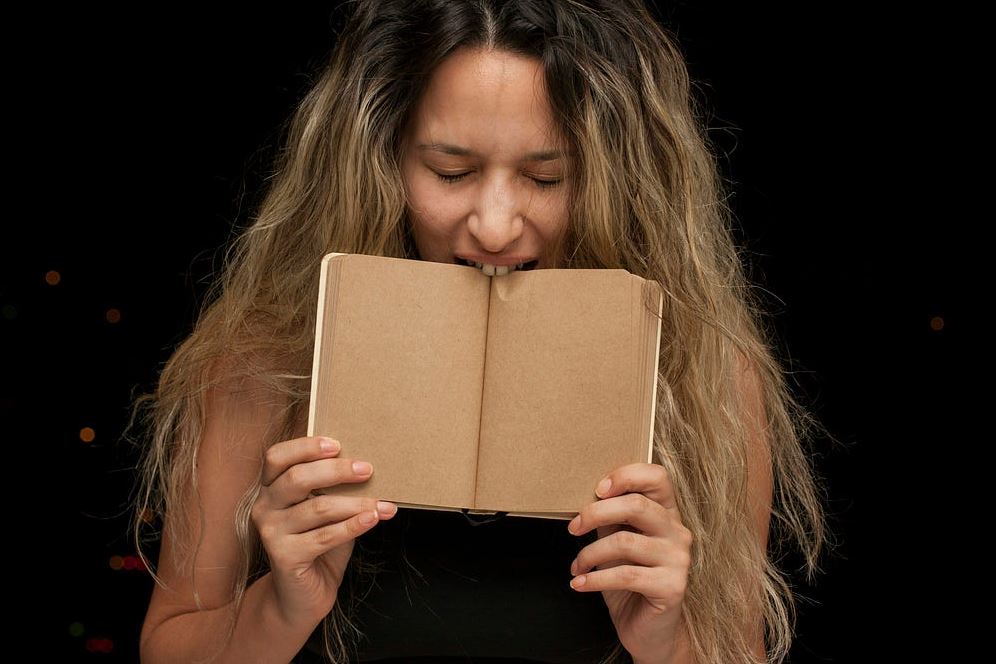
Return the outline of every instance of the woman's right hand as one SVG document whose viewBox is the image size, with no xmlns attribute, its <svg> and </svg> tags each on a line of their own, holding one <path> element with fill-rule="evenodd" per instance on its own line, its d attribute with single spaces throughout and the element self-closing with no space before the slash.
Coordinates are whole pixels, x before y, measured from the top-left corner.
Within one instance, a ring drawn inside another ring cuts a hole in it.
<svg viewBox="0 0 996 664">
<path fill-rule="evenodd" d="M 319 622 L 332 608 L 357 536 L 371 530 L 380 518 L 391 518 L 398 510 L 394 504 L 368 498 L 327 495 L 311 495 L 311 491 L 347 482 L 364 482 L 372 475 L 372 468 L 360 473 L 353 469 L 354 459 L 337 459 L 341 447 L 335 440 L 331 449 L 322 449 L 320 437 L 306 437 L 276 443 L 266 451 L 259 495 L 253 505 L 251 515 L 269 559 L 273 584 L 282 616 L 292 625 L 302 621 Z"/>
</svg>

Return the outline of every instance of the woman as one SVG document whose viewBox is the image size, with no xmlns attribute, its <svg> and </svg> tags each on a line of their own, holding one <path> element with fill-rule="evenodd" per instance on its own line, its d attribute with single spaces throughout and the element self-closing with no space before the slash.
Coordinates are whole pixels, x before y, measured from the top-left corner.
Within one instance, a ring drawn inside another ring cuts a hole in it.
<svg viewBox="0 0 996 664">
<path fill-rule="evenodd" d="M 354 659 L 501 655 L 514 661 L 754 662 L 782 660 L 791 646 L 793 596 L 767 550 L 783 540 L 798 545 L 812 574 L 823 542 L 823 515 L 801 443 L 813 419 L 791 399 L 730 235 L 719 177 L 690 96 L 687 72 L 675 43 L 637 0 L 359 1 L 329 62 L 295 112 L 272 181 L 253 224 L 239 238 L 194 331 L 174 353 L 148 403 L 151 439 L 144 458 L 135 530 L 138 545 L 142 514 L 164 516 L 156 585 L 141 636 L 144 660 L 303 661 L 323 651 L 330 661 L 346 662 L 359 634 L 368 638 Z M 513 518 L 475 525 L 459 514 L 430 514 L 364 499 L 312 495 L 312 489 L 370 478 L 332 442 L 305 436 L 320 258 L 332 251 L 476 264 L 497 278 L 514 266 L 546 268 L 622 268 L 663 285 L 665 297 L 653 462 L 615 468 L 567 531 L 560 522 Z"/>
</svg>

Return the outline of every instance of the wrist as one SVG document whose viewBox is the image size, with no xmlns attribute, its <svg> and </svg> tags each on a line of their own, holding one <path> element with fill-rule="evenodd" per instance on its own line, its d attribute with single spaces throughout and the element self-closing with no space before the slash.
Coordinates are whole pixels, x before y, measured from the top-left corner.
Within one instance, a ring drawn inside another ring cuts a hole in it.
<svg viewBox="0 0 996 664">
<path fill-rule="evenodd" d="M 323 620 L 324 616 L 306 615 L 290 615 L 285 611 L 273 582 L 272 572 L 269 572 L 260 579 L 259 583 L 265 584 L 264 589 L 266 600 L 263 605 L 264 618 L 267 624 L 279 629 L 284 633 L 305 633 L 310 634 Z"/>
<path fill-rule="evenodd" d="M 672 638 L 658 649 L 653 650 L 640 656 L 632 656 L 633 664 L 693 664 L 694 660 L 684 619 L 682 618 Z"/>
</svg>

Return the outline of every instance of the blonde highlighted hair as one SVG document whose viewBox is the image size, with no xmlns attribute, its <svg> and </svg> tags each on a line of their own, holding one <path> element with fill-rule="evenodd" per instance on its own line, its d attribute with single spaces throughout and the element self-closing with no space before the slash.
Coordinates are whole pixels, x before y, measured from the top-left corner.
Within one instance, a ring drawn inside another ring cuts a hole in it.
<svg viewBox="0 0 996 664">
<path fill-rule="evenodd" d="M 458 48 L 500 49 L 541 61 L 555 117 L 572 150 L 570 220 L 554 248 L 556 265 L 565 268 L 622 268 L 663 285 L 665 298 L 658 385 L 654 461 L 669 470 L 684 524 L 694 534 L 693 561 L 683 609 L 696 662 L 757 662 L 744 632 L 752 605 L 762 609 L 768 662 L 782 662 L 794 638 L 795 596 L 779 561 L 785 544 L 800 552 L 807 578 L 813 578 L 827 537 L 819 484 L 806 455 L 819 423 L 792 396 L 761 307 L 733 239 L 726 193 L 677 41 L 638 0 L 474 0 L 447 2 L 424 0 L 356 0 L 331 56 L 288 121 L 267 190 L 254 217 L 230 245 L 221 274 L 208 291 L 193 332 L 179 345 L 163 369 L 155 392 L 136 399 L 132 422 L 144 427 L 133 524 L 135 545 L 142 553 L 150 513 L 162 516 L 180 565 L 191 565 L 195 551 L 178 543 L 199 541 L 175 508 L 188 490 L 197 489 L 196 459 L 203 430 L 206 394 L 220 382 L 260 385 L 282 414 L 267 433 L 266 446 L 301 434 L 295 428 L 307 414 L 320 258 L 331 251 L 417 259 L 399 163 L 405 128 L 434 68 Z M 766 417 L 774 490 L 769 551 L 760 548 L 747 497 L 748 436 L 737 375 L 744 365 L 752 368 Z M 249 517 L 257 486 L 245 493 L 235 516 L 244 559 L 232 595 L 233 619 L 247 586 L 266 569 L 266 559 Z M 352 608 L 337 602 L 324 622 L 325 653 L 332 662 L 345 662 L 357 631 L 349 619 Z M 368 569 L 356 550 L 348 571 L 351 575 Z M 620 643 L 602 661 L 625 661 Z"/>
</svg>

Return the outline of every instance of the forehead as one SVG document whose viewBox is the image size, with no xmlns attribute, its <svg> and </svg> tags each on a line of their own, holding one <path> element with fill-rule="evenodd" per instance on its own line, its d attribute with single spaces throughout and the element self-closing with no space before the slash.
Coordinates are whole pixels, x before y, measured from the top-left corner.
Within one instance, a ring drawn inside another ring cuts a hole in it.
<svg viewBox="0 0 996 664">
<path fill-rule="evenodd" d="M 418 141 L 453 143 L 476 150 L 502 153 L 518 150 L 528 151 L 560 145 L 555 139 L 558 133 L 554 123 L 542 66 L 538 60 L 502 51 L 462 49 L 451 55 L 436 68 L 416 109 L 412 129 Z"/>
</svg>

